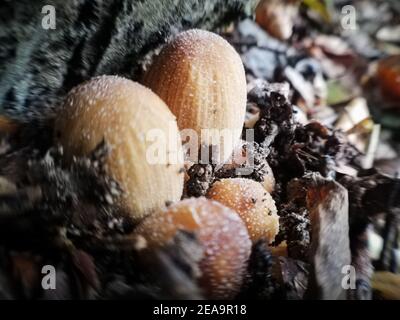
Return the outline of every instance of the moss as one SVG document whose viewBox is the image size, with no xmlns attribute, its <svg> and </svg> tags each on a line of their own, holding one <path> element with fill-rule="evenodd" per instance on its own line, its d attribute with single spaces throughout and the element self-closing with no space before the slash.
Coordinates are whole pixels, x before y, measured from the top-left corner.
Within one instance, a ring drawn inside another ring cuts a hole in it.
<svg viewBox="0 0 400 320">
<path fill-rule="evenodd" d="M 257 0 L 187 0 L 183 1 L 169 0 L 135 1 L 128 0 L 92 1 L 38 0 L 33 3 L 29 0 L 7 2 L 0 7 L 0 28 L 3 34 L 1 39 L 3 44 L 0 50 L 0 114 L 22 121 L 41 120 L 51 117 L 59 102 L 72 87 L 93 76 L 104 74 L 117 74 L 136 79 L 141 72 L 141 63 L 147 55 L 178 31 L 194 27 L 206 29 L 214 29 L 247 13 L 252 12 Z M 40 26 L 44 15 L 41 11 L 42 7 L 47 4 L 54 5 L 56 10 L 56 30 L 45 30 Z"/>
</svg>

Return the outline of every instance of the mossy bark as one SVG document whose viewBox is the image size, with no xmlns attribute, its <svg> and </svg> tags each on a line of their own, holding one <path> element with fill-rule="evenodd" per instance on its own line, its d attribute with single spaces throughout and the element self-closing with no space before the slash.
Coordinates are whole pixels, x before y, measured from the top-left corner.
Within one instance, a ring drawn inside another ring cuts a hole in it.
<svg viewBox="0 0 400 320">
<path fill-rule="evenodd" d="M 176 32 L 190 28 L 214 29 L 245 14 L 251 14 L 258 0 L 68 0 L 22 0 L 16 1 L 4 0 L 0 6 L 0 114 L 22 121 L 42 120 L 51 117 L 62 99 L 71 88 L 95 75 L 108 74 L 117 74 L 134 79 L 138 79 L 141 69 L 141 63 L 146 56 Z M 56 13 L 56 29 L 44 29 L 41 22 L 48 12 L 41 13 L 44 5 L 53 5 Z"/>
</svg>

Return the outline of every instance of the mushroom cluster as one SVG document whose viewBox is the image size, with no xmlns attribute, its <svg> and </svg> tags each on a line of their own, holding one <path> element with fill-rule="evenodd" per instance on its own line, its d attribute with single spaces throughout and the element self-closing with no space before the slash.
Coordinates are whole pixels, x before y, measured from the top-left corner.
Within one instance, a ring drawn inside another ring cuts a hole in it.
<svg viewBox="0 0 400 320">
<path fill-rule="evenodd" d="M 190 30 L 180 34 L 163 48 L 144 75 L 142 84 L 117 76 L 100 76 L 78 86 L 69 93 L 55 121 L 54 134 L 55 143 L 63 147 L 63 161 L 70 164 L 76 157 L 89 156 L 102 142 L 107 146 L 108 152 L 105 158 L 105 172 L 122 188 L 116 204 L 134 220 L 137 226 L 133 231 L 134 238 L 142 239 L 143 246 L 148 249 L 161 247 L 168 244 L 180 231 L 193 233 L 204 250 L 204 255 L 200 262 L 201 275 L 197 282 L 206 297 L 219 299 L 232 298 L 239 292 L 245 278 L 252 245 L 262 238 L 271 244 L 279 230 L 279 221 L 274 201 L 262 183 L 247 179 L 223 179 L 212 184 L 206 197 L 184 199 L 184 176 L 190 168 L 186 160 L 189 155 L 192 162 L 201 161 L 198 153 L 193 159 L 193 148 L 188 152 L 187 130 L 193 132 L 192 142 L 198 150 L 210 147 L 216 153 L 208 158 L 217 158 L 215 165 L 226 166 L 227 160 L 241 144 L 241 138 L 246 109 L 247 94 L 245 72 L 240 57 L 233 47 L 219 35 L 201 30 Z M 220 134 L 225 130 L 229 135 Z"/>
</svg>

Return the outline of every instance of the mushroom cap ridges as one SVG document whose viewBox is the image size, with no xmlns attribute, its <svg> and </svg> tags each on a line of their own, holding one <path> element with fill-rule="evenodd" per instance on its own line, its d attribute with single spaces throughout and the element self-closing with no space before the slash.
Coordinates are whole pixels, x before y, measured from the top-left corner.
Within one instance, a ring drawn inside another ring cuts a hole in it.
<svg viewBox="0 0 400 320">
<path fill-rule="evenodd" d="M 162 49 L 160 54 L 156 57 L 144 77 L 144 84 L 150 88 L 162 98 L 177 118 L 179 129 L 193 129 L 200 136 L 204 129 L 230 130 L 232 142 L 220 142 L 220 153 L 224 160 L 228 157 L 239 140 L 245 116 L 247 93 L 245 71 L 240 56 L 230 44 L 220 36 L 207 31 L 197 30 L 190 30 L 180 34 Z"/>
<path fill-rule="evenodd" d="M 240 124 L 242 127 L 244 120 L 247 92 L 244 66 L 239 55 L 227 41 L 218 35 L 207 31 L 194 29 L 181 33 L 170 43 L 165 46 L 160 55 L 156 57 L 152 66 L 145 75 L 144 83 L 158 94 L 166 103 L 178 119 L 178 124 L 181 129 L 191 128 L 197 117 L 198 126 L 192 129 L 201 129 L 204 123 L 200 120 L 211 120 L 202 118 L 197 114 L 193 114 L 197 109 L 183 107 L 186 103 L 202 108 L 201 104 L 213 104 L 217 107 L 227 101 L 231 96 L 234 104 L 229 108 L 229 112 L 238 112 L 242 115 Z M 212 121 L 209 128 L 214 128 Z M 212 90 L 207 89 L 212 86 Z"/>
<path fill-rule="evenodd" d="M 260 183 L 250 179 L 238 178 L 231 179 L 223 179 L 214 183 L 207 193 L 208 198 L 215 200 L 236 211 L 243 220 L 247 227 L 252 241 L 255 242 L 262 238 L 266 238 L 271 243 L 279 231 L 279 218 L 277 214 L 277 209 L 273 199 Z"/>
<path fill-rule="evenodd" d="M 227 62 L 228 59 L 238 59 L 239 65 L 242 65 L 241 60 L 239 55 L 231 45 L 231 44 L 219 35 L 205 30 L 196 29 L 192 29 L 179 33 L 170 44 L 169 48 L 167 44 L 167 50 L 172 50 L 174 56 L 180 56 L 183 58 L 193 59 L 197 60 L 201 58 L 208 59 L 221 59 L 220 62 Z M 230 55 L 227 57 L 223 55 L 225 55 Z M 180 60 L 175 62 L 181 62 Z"/>
<path fill-rule="evenodd" d="M 245 226 L 236 212 L 216 202 L 203 197 L 187 199 L 173 205 L 160 213 L 149 216 L 139 226 L 136 232 L 144 238 L 150 247 L 161 246 L 171 240 L 178 230 L 193 231 L 204 249 L 204 256 L 201 263 L 202 276 L 200 280 L 200 285 L 205 291 L 208 297 L 221 299 L 232 298 L 238 291 L 242 283 L 251 249 L 251 243 Z"/>
<path fill-rule="evenodd" d="M 141 85 L 130 80 L 115 76 L 99 76 L 72 89 L 68 95 L 55 124 L 56 141 L 64 147 L 66 160 L 71 160 L 73 156 L 84 156 L 90 154 L 104 139 L 109 147 L 110 152 L 107 157 L 106 164 L 107 173 L 119 183 L 123 190 L 121 204 L 131 213 L 133 217 L 138 219 L 165 205 L 165 201 L 179 201 L 183 188 L 183 174 L 179 171 L 183 166 L 183 154 L 180 137 L 175 118 L 163 101 L 150 90 Z M 152 144 L 145 136 L 154 129 L 163 131 L 169 142 L 176 142 L 176 150 L 171 151 L 168 144 L 166 152 L 175 152 L 176 158 L 176 163 L 148 163 L 147 152 Z M 158 191 L 155 195 L 154 190 Z"/>
<path fill-rule="evenodd" d="M 175 119 L 175 116 L 169 112 L 168 108 L 162 100 L 155 94 L 151 90 L 140 84 L 131 80 L 118 76 L 103 75 L 91 79 L 73 88 L 68 94 L 62 107 L 60 115 L 57 119 L 61 121 L 69 117 L 73 118 L 82 115 L 82 113 L 88 114 L 93 112 L 93 116 L 97 116 L 101 119 L 106 118 L 106 120 L 117 116 L 120 121 L 124 120 L 130 122 L 137 118 L 140 112 L 151 112 L 154 110 L 142 110 L 139 108 L 140 102 L 150 100 L 147 104 L 149 107 L 154 102 L 158 109 L 164 109 L 165 116 L 171 120 Z M 125 112 L 132 114 L 134 118 L 128 117 L 124 117 L 125 114 L 120 113 L 121 109 Z M 137 103 L 119 104 L 125 101 L 130 99 Z"/>
</svg>

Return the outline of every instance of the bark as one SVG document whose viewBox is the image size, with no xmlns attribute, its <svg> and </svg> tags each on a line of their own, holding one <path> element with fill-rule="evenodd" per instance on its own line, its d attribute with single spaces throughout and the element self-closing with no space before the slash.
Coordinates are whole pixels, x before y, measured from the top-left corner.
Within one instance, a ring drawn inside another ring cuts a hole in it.
<svg viewBox="0 0 400 320">
<path fill-rule="evenodd" d="M 307 294 L 308 298 L 328 300 L 345 299 L 346 295 L 345 289 L 342 285 L 342 281 L 344 277 L 343 267 L 351 265 L 351 256 L 349 238 L 349 225 L 348 214 L 349 206 L 347 189 L 335 181 L 324 178 L 316 178 L 313 186 L 307 190 L 307 206 L 310 212 L 311 230 L 310 260 L 312 266 Z"/>
<path fill-rule="evenodd" d="M 142 66 L 148 54 L 178 31 L 191 28 L 215 29 L 246 14 L 250 14 L 258 0 L 76 0 L 2 0 L 0 6 L 0 114 L 21 121 L 43 120 L 51 117 L 65 94 L 74 86 L 96 75 L 109 74 L 117 74 L 134 79 L 139 79 Z M 48 12 L 41 13 L 44 5 L 53 5 L 56 10 L 56 29 L 45 30 L 42 26 L 42 21 Z"/>
</svg>

